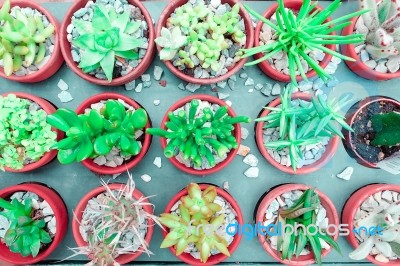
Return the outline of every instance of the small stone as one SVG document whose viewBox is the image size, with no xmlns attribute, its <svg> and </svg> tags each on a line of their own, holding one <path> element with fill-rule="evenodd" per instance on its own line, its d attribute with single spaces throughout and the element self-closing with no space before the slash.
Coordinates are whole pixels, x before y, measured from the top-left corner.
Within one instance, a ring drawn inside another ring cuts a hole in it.
<svg viewBox="0 0 400 266">
<path fill-rule="evenodd" d="M 375 60 L 369 60 L 363 63 L 371 69 L 376 69 L 374 68 L 378 65 L 377 64 Z"/>
<path fill-rule="evenodd" d="M 193 93 L 201 87 L 201 85 L 200 84 L 196 84 L 188 83 L 186 86 L 186 90 L 187 90 Z"/>
<path fill-rule="evenodd" d="M 227 83 L 227 81 L 220 81 L 222 82 L 218 82 L 217 85 L 219 88 L 224 89 L 226 87 Z"/>
<path fill-rule="evenodd" d="M 366 45 L 364 44 L 360 45 L 359 45 L 355 47 L 355 51 L 358 55 L 360 53 L 362 49 L 365 49 Z"/>
<path fill-rule="evenodd" d="M 61 91 L 58 95 L 58 97 L 62 103 L 66 103 L 72 101 L 73 99 L 72 95 L 67 91 Z"/>
<path fill-rule="evenodd" d="M 150 182 L 151 180 L 151 176 L 147 174 L 145 174 L 141 176 L 141 179 L 145 182 Z"/>
<path fill-rule="evenodd" d="M 330 74 L 334 74 L 336 71 L 338 66 L 335 64 L 331 62 L 329 62 L 325 69 L 324 69 L 326 73 Z"/>
<path fill-rule="evenodd" d="M 244 163 L 253 167 L 257 166 L 258 162 L 258 160 L 255 155 L 251 154 L 248 154 L 243 160 Z"/>
<path fill-rule="evenodd" d="M 302 81 L 300 82 L 299 83 L 299 88 L 301 92 L 307 91 L 311 90 L 313 86 L 313 82 L 309 81 Z"/>
<path fill-rule="evenodd" d="M 166 80 L 160 80 L 159 83 L 162 87 L 166 87 L 167 83 Z"/>
<path fill-rule="evenodd" d="M 143 87 L 146 88 L 147 88 L 151 87 L 151 83 L 152 85 L 151 81 L 144 81 L 143 83 Z"/>
<path fill-rule="evenodd" d="M 225 101 L 227 105 L 231 107 L 232 106 L 232 102 L 230 100 L 226 100 L 228 101 Z"/>
<path fill-rule="evenodd" d="M 68 84 L 62 79 L 60 79 L 57 85 L 60 90 L 64 91 L 68 90 Z"/>
<path fill-rule="evenodd" d="M 135 89 L 136 85 L 136 81 L 134 80 L 126 84 L 125 85 L 125 90 L 130 91 L 134 89 Z"/>
<path fill-rule="evenodd" d="M 273 96 L 279 95 L 281 92 L 281 87 L 279 83 L 277 83 L 273 85 L 271 93 Z"/>
<path fill-rule="evenodd" d="M 386 66 L 390 73 L 396 73 L 399 69 L 400 67 L 399 62 L 397 62 L 394 60 L 388 60 L 388 63 L 387 61 Z"/>
<path fill-rule="evenodd" d="M 224 181 L 223 184 L 223 189 L 225 190 L 229 190 L 229 182 L 228 181 Z"/>
<path fill-rule="evenodd" d="M 339 80 L 335 77 L 332 77 L 334 78 L 328 80 L 326 84 L 328 87 L 333 87 L 339 84 Z"/>
<path fill-rule="evenodd" d="M 233 76 L 229 77 L 229 80 L 231 80 L 235 82 L 237 81 L 237 79 L 236 75 L 231 75 Z"/>
<path fill-rule="evenodd" d="M 240 74 L 239 77 L 243 79 L 246 79 L 248 77 L 247 73 L 244 72 Z"/>
<path fill-rule="evenodd" d="M 257 90 L 261 90 L 263 87 L 264 86 L 260 83 L 258 83 L 255 85 L 255 89 Z"/>
<path fill-rule="evenodd" d="M 230 95 L 231 94 L 227 93 L 218 92 L 217 94 L 219 99 L 223 100 L 227 99 Z"/>
<path fill-rule="evenodd" d="M 252 78 L 248 78 L 245 82 L 245 84 L 243 85 L 247 86 L 251 86 L 255 84 L 253 79 Z"/>
<path fill-rule="evenodd" d="M 135 91 L 135 92 L 140 93 L 142 91 L 143 87 L 143 83 L 140 83 L 136 86 Z"/>
<path fill-rule="evenodd" d="M 161 157 L 155 157 L 154 162 L 153 160 L 153 164 L 159 168 L 163 167 L 162 166 L 161 159 Z"/>
<path fill-rule="evenodd" d="M 150 74 L 143 74 L 141 77 L 142 82 L 147 82 L 151 80 Z"/>
<path fill-rule="evenodd" d="M 370 58 L 368 52 L 365 50 L 361 50 L 360 54 L 360 58 L 362 62 L 365 62 L 369 60 Z"/>
<path fill-rule="evenodd" d="M 267 210 L 267 211 L 272 212 L 274 212 L 278 211 L 279 208 L 279 204 L 277 200 L 275 198 L 270 204 Z"/>
<path fill-rule="evenodd" d="M 246 146 L 241 144 L 239 147 L 238 152 L 237 150 L 237 154 L 241 156 L 245 156 L 249 154 L 250 150 L 250 148 Z"/>
<path fill-rule="evenodd" d="M 241 128 L 241 137 L 243 140 L 247 139 L 248 135 L 249 137 L 249 132 L 246 128 L 242 127 Z"/>
<path fill-rule="evenodd" d="M 313 82 L 313 90 L 318 90 L 322 89 L 322 88 L 324 85 L 324 81 L 322 79 L 318 78 Z"/>
<path fill-rule="evenodd" d="M 381 198 L 389 202 L 392 202 L 392 195 L 391 191 L 386 190 L 382 192 Z"/>
<path fill-rule="evenodd" d="M 311 151 L 307 151 L 304 156 L 306 160 L 307 159 L 313 159 L 314 157 L 313 153 Z"/>
<path fill-rule="evenodd" d="M 185 90 L 185 87 L 183 83 L 180 83 L 178 86 L 179 89 L 181 90 Z"/>
<path fill-rule="evenodd" d="M 228 79 L 228 81 L 227 82 L 230 89 L 233 90 L 235 89 L 235 81 L 232 79 Z"/>
<path fill-rule="evenodd" d="M 160 80 L 163 74 L 163 69 L 159 66 L 155 66 L 154 69 L 153 76 L 154 74 L 154 79 L 158 81 Z"/>
<path fill-rule="evenodd" d="M 92 161 L 98 165 L 105 165 L 107 161 L 106 160 L 105 156 L 99 156 L 97 157 Z"/>
<path fill-rule="evenodd" d="M 251 93 L 255 90 L 252 88 L 248 90 L 248 93 Z"/>
<path fill-rule="evenodd" d="M 259 174 L 259 168 L 257 167 L 251 167 L 245 171 L 244 174 L 246 177 L 253 178 L 257 178 Z"/>
<path fill-rule="evenodd" d="M 322 51 L 318 50 L 317 49 L 315 56 L 315 57 L 318 61 L 322 61 L 324 59 L 325 55 Z"/>
<path fill-rule="evenodd" d="M 375 71 L 382 73 L 387 73 L 388 69 L 383 61 L 382 63 L 380 63 L 376 66 Z"/>
<path fill-rule="evenodd" d="M 153 101 L 153 103 L 156 107 L 157 106 L 160 104 L 160 100 L 157 99 Z"/>
<path fill-rule="evenodd" d="M 375 260 L 376 260 L 383 263 L 388 263 L 389 261 L 388 257 L 387 259 L 383 254 L 379 254 L 375 256 Z"/>
<path fill-rule="evenodd" d="M 269 97 L 271 95 L 272 89 L 272 85 L 268 83 L 261 89 L 261 93 L 266 96 Z"/>
</svg>

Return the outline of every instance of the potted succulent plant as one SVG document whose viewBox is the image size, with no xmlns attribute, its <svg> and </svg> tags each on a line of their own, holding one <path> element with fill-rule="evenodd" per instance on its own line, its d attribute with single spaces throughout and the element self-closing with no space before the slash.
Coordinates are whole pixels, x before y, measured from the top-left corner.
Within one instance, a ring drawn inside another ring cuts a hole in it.
<svg viewBox="0 0 400 266">
<path fill-rule="evenodd" d="M 164 62 L 169 70 L 178 77 L 190 83 L 201 84 L 213 84 L 227 79 L 242 68 L 246 60 L 240 58 L 240 48 L 250 48 L 253 44 L 254 32 L 251 19 L 242 6 L 237 1 L 231 0 L 206 1 L 200 0 L 194 1 L 178 0 L 169 3 L 160 16 L 156 31 L 156 42 L 160 57 Z"/>
<path fill-rule="evenodd" d="M 344 132 L 345 139 L 343 141 L 346 148 L 350 156 L 356 159 L 358 163 L 371 168 L 377 168 L 377 163 L 400 150 L 400 141 L 398 129 L 399 117 L 398 113 L 400 110 L 400 103 L 392 98 L 381 96 L 373 96 L 362 100 L 354 104 L 349 110 L 346 115 L 346 122 L 352 127 L 354 132 Z"/>
<path fill-rule="evenodd" d="M 326 102 L 320 94 L 318 97 L 313 97 L 309 94 L 301 93 L 290 94 L 290 89 L 285 89 L 281 97 L 276 99 L 270 103 L 255 121 L 259 122 L 255 126 L 256 141 L 258 148 L 266 160 L 279 170 L 291 174 L 305 174 L 313 172 L 319 169 L 331 159 L 335 153 L 339 142 L 339 137 L 344 137 L 339 127 L 352 131 L 351 127 L 346 124 L 344 117 L 339 112 L 341 107 L 345 105 L 345 99 L 336 102 L 332 101 Z"/>
<path fill-rule="evenodd" d="M 162 231 L 164 238 L 160 248 L 169 247 L 171 251 L 181 260 L 190 265 L 212 265 L 217 264 L 224 260 L 234 252 L 238 246 L 242 237 L 241 234 L 228 234 L 226 230 L 227 226 L 231 224 L 243 224 L 243 217 L 239 206 L 229 193 L 213 185 L 190 183 L 187 187 L 174 196 L 165 208 L 165 213 L 161 214 L 160 220 L 161 224 L 165 226 L 166 230 Z"/>
<path fill-rule="evenodd" d="M 349 35 L 355 33 L 363 34 L 366 41 L 357 43 L 343 45 L 341 49 L 344 55 L 357 59 L 354 62 L 350 61 L 346 62 L 347 66 L 358 75 L 367 79 L 376 80 L 386 80 L 400 77 L 400 73 L 399 69 L 400 65 L 399 43 L 400 37 L 398 33 L 399 29 L 398 24 L 400 20 L 400 7 L 398 1 L 384 0 L 379 1 L 371 0 L 359 0 L 361 10 L 371 10 L 359 17 L 353 18 L 350 25 L 343 29 L 342 35 Z"/>
<path fill-rule="evenodd" d="M 235 156 L 240 143 L 240 128 L 239 123 L 243 122 L 250 123 L 250 118 L 243 116 L 236 116 L 232 109 L 226 105 L 226 103 L 212 96 L 206 95 L 195 95 L 181 99 L 169 108 L 162 121 L 161 128 L 150 128 L 146 130 L 147 134 L 160 136 L 161 145 L 164 150 L 164 155 L 169 158 L 172 164 L 181 170 L 188 173 L 196 175 L 206 175 L 217 172 L 222 169 L 232 161 Z"/>
<path fill-rule="evenodd" d="M 58 38 L 59 26 L 58 21 L 45 9 L 38 4 L 32 1 L 15 0 L 10 3 L 10 0 L 5 0 L 0 10 L 0 22 L 2 26 L 0 30 L 0 77 L 18 82 L 31 83 L 38 82 L 46 79 L 52 76 L 61 66 L 64 60 L 61 55 L 59 37 Z"/>
<path fill-rule="evenodd" d="M 321 265 L 322 257 L 326 256 L 330 251 L 332 247 L 340 253 L 340 249 L 336 241 L 338 237 L 338 231 L 332 232 L 329 229 L 329 225 L 335 225 L 337 229 L 339 225 L 339 220 L 335 206 L 328 197 L 319 191 L 302 184 L 284 184 L 276 187 L 267 192 L 265 196 L 261 197 L 255 213 L 256 214 L 255 221 L 258 226 L 263 226 L 263 231 L 258 230 L 258 238 L 267 253 L 282 264 L 291 265 L 310 265 L 316 262 Z M 289 230 L 293 230 L 291 234 Z"/>
<path fill-rule="evenodd" d="M 119 174 L 137 165 L 145 155 L 151 143 L 151 136 L 144 134 L 145 129 L 150 127 L 150 121 L 145 110 L 136 102 L 130 98 L 116 93 L 103 93 L 91 97 L 85 101 L 78 107 L 76 112 L 69 109 L 59 109 L 53 114 L 47 117 L 48 123 L 66 133 L 66 138 L 65 138 L 52 147 L 58 150 L 58 158 L 61 164 L 69 164 L 75 161 L 80 162 L 94 172 L 101 174 Z"/>
<path fill-rule="evenodd" d="M 143 252 L 149 255 L 153 254 L 149 249 L 149 245 L 151 240 L 155 224 L 160 225 L 157 216 L 153 215 L 153 206 L 148 200 L 136 187 L 131 175 L 129 174 L 128 180 L 126 184 L 107 184 L 102 182 L 103 186 L 90 191 L 78 204 L 75 210 L 75 218 L 72 223 L 73 236 L 79 247 L 71 249 L 75 254 L 70 257 L 82 254 L 88 256 L 91 261 L 91 265 L 118 265 L 125 264 L 134 260 L 140 256 Z"/>
<path fill-rule="evenodd" d="M 260 68 L 265 74 L 274 79 L 286 82 L 291 81 L 295 83 L 302 79 L 306 80 L 316 75 L 325 81 L 331 77 L 324 69 L 328 64 L 333 56 L 346 60 L 355 61 L 350 57 L 344 56 L 336 51 L 336 45 L 340 44 L 353 43 L 362 41 L 362 34 L 354 34 L 344 37 L 335 35 L 335 31 L 339 30 L 349 24 L 345 21 L 352 17 L 357 16 L 366 11 L 364 10 L 349 14 L 342 17 L 331 20 L 329 18 L 341 5 L 341 0 L 335 0 L 325 10 L 310 0 L 301 1 L 297 0 L 278 0 L 276 4 L 272 5 L 262 16 L 247 6 L 246 10 L 260 21 L 257 25 L 255 32 L 255 40 L 254 47 L 244 51 L 243 58 L 254 55 L 255 61 L 245 64 L 250 65 L 258 64 Z"/>
<path fill-rule="evenodd" d="M 370 184 L 355 191 L 347 201 L 343 209 L 342 218 L 342 224 L 347 224 L 350 232 L 346 237 L 348 242 L 356 249 L 348 255 L 352 260 L 361 260 L 366 259 L 377 265 L 399 265 L 400 261 L 400 234 L 399 236 L 400 226 L 399 220 L 400 214 L 400 186 L 389 184 Z"/>
<path fill-rule="evenodd" d="M 138 0 L 123 0 L 113 1 L 109 0 L 91 1 L 79 0 L 74 3 L 67 13 L 61 28 L 61 47 L 63 55 L 69 67 L 82 78 L 95 84 L 107 86 L 114 86 L 126 84 L 142 75 L 151 64 L 154 53 L 154 29 L 152 20 L 147 10 Z"/>
<path fill-rule="evenodd" d="M 25 93 L 15 92 L 17 93 L 7 93 L 0 97 L 0 169 L 12 172 L 25 172 L 34 170 L 52 161 L 56 155 L 56 151 L 51 151 L 51 147 L 56 143 L 56 140 L 62 138 L 62 133 L 52 128 L 50 124 L 46 122 L 46 116 L 56 111 L 51 103 L 44 99 Z"/>
<path fill-rule="evenodd" d="M 0 190 L 0 261 L 21 265 L 33 264 L 43 260 L 51 254 L 62 241 L 67 231 L 68 223 L 68 215 L 66 207 L 62 199 L 56 191 L 42 184 L 36 183 L 25 183 L 5 188 Z"/>
</svg>

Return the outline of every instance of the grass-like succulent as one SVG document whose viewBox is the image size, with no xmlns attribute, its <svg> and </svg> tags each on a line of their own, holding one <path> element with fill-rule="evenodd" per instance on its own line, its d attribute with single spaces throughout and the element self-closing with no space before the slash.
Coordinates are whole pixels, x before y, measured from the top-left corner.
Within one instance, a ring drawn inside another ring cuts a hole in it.
<svg viewBox="0 0 400 266">
<path fill-rule="evenodd" d="M 187 186 L 188 194 L 180 199 L 181 203 L 179 206 L 179 213 L 165 213 L 161 214 L 160 223 L 169 228 L 169 232 L 161 244 L 161 248 L 165 248 L 174 246 L 177 256 L 181 255 L 191 242 L 196 246 L 200 253 L 200 259 L 204 264 L 211 255 L 211 250 L 215 249 L 227 256 L 231 256 L 228 250 L 228 243 L 220 233 L 218 229 L 223 223 L 225 218 L 224 214 L 216 214 L 223 208 L 214 202 L 217 195 L 216 187 L 210 185 L 202 191 L 198 184 L 192 183 Z M 205 232 L 207 227 L 213 228 L 212 232 Z"/>
<path fill-rule="evenodd" d="M 219 71 L 222 66 L 220 62 L 220 58 L 223 50 L 228 48 L 232 45 L 232 41 L 239 45 L 245 44 L 246 36 L 239 26 L 240 16 L 239 12 L 240 8 L 239 4 L 235 4 L 231 9 L 222 15 L 216 14 L 202 2 L 198 2 L 195 6 L 188 2 L 175 10 L 175 13 L 167 21 L 167 28 L 161 29 L 161 35 L 154 41 L 163 48 L 160 53 L 160 60 L 174 60 L 174 65 L 178 67 L 183 66 L 187 68 L 194 68 L 198 65 L 205 69 L 211 69 L 216 72 Z M 194 55 L 199 60 L 193 60 Z M 234 59 L 239 61 L 239 55 Z"/>
<path fill-rule="evenodd" d="M 100 110 L 92 109 L 87 113 L 78 115 L 72 110 L 63 108 L 58 110 L 53 114 L 47 117 L 48 123 L 66 133 L 66 137 L 53 146 L 53 149 L 58 149 L 58 159 L 63 164 L 68 164 L 75 161 L 79 162 L 89 158 L 94 158 L 101 155 L 106 155 L 111 151 L 113 147 L 120 149 L 123 156 L 134 156 L 140 153 L 141 147 L 141 142 L 136 139 L 136 134 L 139 130 L 143 130 L 149 120 L 146 111 L 141 108 L 134 110 L 128 109 L 120 102 L 116 100 L 108 100 Z"/>
<path fill-rule="evenodd" d="M 116 60 L 135 60 L 139 59 L 138 48 L 144 45 L 144 40 L 133 37 L 132 34 L 139 30 L 142 22 L 130 21 L 130 12 L 126 11 L 118 15 L 114 7 L 108 9 L 102 4 L 95 3 L 93 6 L 94 11 L 92 21 L 90 22 L 80 19 L 76 19 L 72 21 L 80 36 L 73 40 L 72 44 L 83 51 L 79 65 L 83 72 L 88 73 L 93 71 L 100 67 L 104 72 L 110 82 L 114 76 L 114 68 Z"/>
<path fill-rule="evenodd" d="M 372 140 L 371 144 L 375 146 L 394 146 L 400 144 L 400 114 L 396 112 L 392 112 L 384 114 L 377 114 L 372 117 L 371 120 L 374 131 L 376 133 L 373 140 Z"/>
<path fill-rule="evenodd" d="M 355 59 L 345 56 L 335 51 L 326 48 L 325 45 L 332 44 L 345 44 L 358 43 L 363 41 L 363 34 L 354 34 L 346 36 L 332 35 L 333 32 L 342 29 L 350 24 L 347 20 L 351 18 L 367 12 L 369 10 L 361 10 L 335 19 L 331 21 L 325 21 L 342 5 L 340 0 L 333 1 L 326 9 L 322 10 L 316 9 L 317 3 L 310 0 L 304 0 L 298 13 L 291 9 L 285 8 L 284 0 L 277 0 L 278 6 L 275 12 L 276 18 L 276 23 L 270 20 L 265 18 L 249 7 L 245 5 L 248 12 L 271 28 L 277 37 L 275 42 L 244 50 L 243 58 L 251 56 L 260 53 L 265 54 L 259 59 L 245 65 L 254 65 L 266 60 L 279 52 L 284 51 L 288 56 L 288 62 L 291 81 L 297 85 L 296 77 L 298 72 L 304 80 L 307 80 L 306 74 L 302 66 L 302 59 L 313 69 L 314 69 L 321 79 L 326 80 L 332 77 L 313 59 L 306 52 L 314 49 L 319 50 L 345 60 L 355 61 Z"/>
<path fill-rule="evenodd" d="M 0 198 L 0 215 L 5 217 L 8 221 L 10 223 L 3 240 L 2 240 L 9 248 L 11 252 L 18 253 L 25 257 L 30 255 L 36 257 L 43 245 L 51 243 L 52 239 L 49 234 L 45 229 L 46 223 L 43 216 L 33 210 L 31 199 L 25 199 L 23 203 L 14 198 L 10 201 Z"/>
<path fill-rule="evenodd" d="M 149 134 L 159 136 L 169 140 L 167 145 L 164 150 L 164 155 L 168 158 L 175 156 L 181 151 L 185 160 L 190 159 L 196 167 L 201 167 L 204 157 L 208 162 L 209 166 L 214 167 L 216 163 L 214 155 L 215 154 L 222 159 L 231 149 L 237 148 L 238 144 L 235 137 L 233 136 L 234 124 L 243 122 L 247 123 L 250 122 L 250 118 L 243 116 L 231 117 L 228 113 L 228 106 L 220 106 L 215 111 L 210 107 L 200 108 L 200 100 L 195 99 L 190 102 L 190 105 L 187 111 L 183 110 L 168 113 L 169 120 L 165 125 L 167 130 L 159 128 L 149 128 L 145 131 Z"/>
<path fill-rule="evenodd" d="M 53 25 L 51 24 L 46 27 L 43 24 L 42 17 L 33 15 L 28 16 L 19 9 L 15 8 L 15 15 L 11 17 L 10 10 L 10 0 L 6 0 L 0 10 L 0 20 L 3 24 L 0 28 L 0 58 L 3 62 L 4 73 L 9 77 L 14 71 L 18 71 L 22 66 L 27 67 L 31 66 L 33 63 L 38 64 L 42 62 L 45 56 L 46 51 L 45 40 L 53 35 L 55 29 Z"/>
<path fill-rule="evenodd" d="M 19 98 L 15 94 L 10 94 L 4 97 L 0 95 L 0 169 L 4 170 L 4 167 L 7 167 L 18 170 L 23 168 L 25 164 L 29 164 L 38 160 L 56 143 L 57 134 L 51 129 L 51 125 L 46 122 L 47 113 L 35 103 L 25 99 Z"/>
<path fill-rule="evenodd" d="M 324 241 L 340 253 L 341 253 L 340 248 L 336 242 L 325 232 L 321 233 L 322 229 L 318 228 L 317 223 L 315 210 L 319 209 L 321 205 L 318 194 L 316 193 L 314 189 L 307 189 L 297 201 L 290 207 L 286 209 L 282 209 L 278 211 L 277 224 L 278 222 L 283 229 L 286 225 L 290 225 L 298 229 L 298 234 L 286 234 L 291 230 L 289 226 L 285 227 L 287 231 L 281 233 L 283 234 L 277 237 L 277 251 L 282 253 L 281 254 L 282 261 L 286 259 L 290 261 L 295 255 L 297 258 L 307 245 L 312 249 L 315 260 L 319 265 L 322 265 L 321 258 L 322 249 L 321 244 L 321 240 Z"/>
<path fill-rule="evenodd" d="M 344 116 L 339 113 L 342 107 L 347 104 L 346 98 L 343 98 L 338 101 L 334 98 L 328 101 L 324 101 L 321 94 L 316 97 L 313 97 L 311 103 L 306 103 L 299 100 L 295 106 L 296 100 L 292 101 L 291 96 L 290 89 L 286 88 L 281 96 L 281 105 L 278 107 L 264 107 L 271 111 L 266 116 L 258 118 L 254 121 L 261 122 L 266 122 L 264 128 L 274 128 L 279 127 L 279 139 L 276 141 L 271 141 L 264 143 L 266 148 L 279 151 L 284 148 L 288 148 L 289 152 L 289 156 L 293 170 L 296 171 L 300 159 L 304 159 L 301 147 L 306 145 L 317 144 L 321 142 L 323 138 L 337 136 L 344 138 L 340 128 L 342 127 L 350 131 L 354 131 L 346 122 Z"/>
</svg>

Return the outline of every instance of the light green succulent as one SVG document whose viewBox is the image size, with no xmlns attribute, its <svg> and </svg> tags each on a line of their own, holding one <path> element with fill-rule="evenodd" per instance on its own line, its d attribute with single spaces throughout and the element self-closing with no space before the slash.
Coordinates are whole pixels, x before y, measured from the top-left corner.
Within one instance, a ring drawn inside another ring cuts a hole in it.
<svg viewBox="0 0 400 266">
<path fill-rule="evenodd" d="M 163 48 L 160 53 L 160 59 L 163 60 L 172 60 L 175 56 L 179 49 L 187 43 L 187 37 L 182 35 L 182 33 L 179 27 L 174 27 L 171 31 L 164 27 L 163 27 L 161 31 L 161 36 L 156 39 L 155 40 L 156 43 Z"/>
</svg>

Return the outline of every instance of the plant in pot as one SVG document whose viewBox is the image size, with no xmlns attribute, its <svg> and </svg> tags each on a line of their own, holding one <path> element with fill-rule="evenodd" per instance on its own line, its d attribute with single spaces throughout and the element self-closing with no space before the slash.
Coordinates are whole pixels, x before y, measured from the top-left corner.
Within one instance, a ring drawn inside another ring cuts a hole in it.
<svg viewBox="0 0 400 266">
<path fill-rule="evenodd" d="M 93 100 L 100 99 L 92 103 L 87 102 L 83 104 L 83 108 L 76 113 L 72 110 L 63 108 L 58 110 L 53 114 L 47 117 L 48 123 L 66 133 L 66 138 L 65 138 L 52 147 L 58 150 L 58 158 L 61 164 L 69 164 L 75 161 L 82 162 L 93 171 L 100 174 L 119 174 L 136 165 L 146 153 L 150 143 L 149 137 L 145 137 L 144 132 L 145 128 L 149 127 L 149 120 L 146 111 L 135 102 L 129 98 L 121 95 L 109 94 L 110 100 L 99 100 L 102 98 L 107 98 L 108 94 L 95 96 Z"/>
<path fill-rule="evenodd" d="M 354 61 L 354 59 L 336 52 L 336 44 L 356 43 L 363 40 L 363 34 L 354 34 L 346 36 L 338 36 L 334 34 L 336 30 L 339 30 L 350 24 L 345 21 L 368 11 L 362 10 L 331 20 L 329 18 L 341 5 L 341 0 L 335 0 L 325 10 L 318 6 L 316 2 L 312 3 L 311 0 L 299 1 L 290 1 L 278 0 L 276 4 L 270 7 L 263 16 L 260 15 L 249 7 L 245 6 L 247 11 L 256 18 L 260 20 L 256 28 L 255 43 L 254 47 L 243 51 L 242 59 L 254 55 L 255 61 L 247 63 L 246 65 L 253 65 L 258 64 L 262 71 L 270 77 L 277 80 L 286 82 L 290 81 L 297 85 L 297 81 L 302 79 L 307 80 L 317 74 L 324 81 L 332 77 L 323 69 L 327 66 L 333 56 L 346 60 Z"/>
<path fill-rule="evenodd" d="M 63 62 L 60 49 L 58 34 L 59 23 L 49 12 L 39 5 L 31 1 L 15 1 L 5 0 L 0 10 L 0 21 L 1 25 L 0 32 L 0 76 L 7 79 L 15 81 L 29 83 L 38 82 L 46 79 L 53 75 L 61 66 Z"/>
<path fill-rule="evenodd" d="M 328 197 L 319 191 L 300 184 L 284 184 L 276 187 L 269 191 L 261 198 L 255 214 L 255 219 L 258 226 L 262 226 L 262 230 L 258 230 L 258 237 L 264 249 L 276 260 L 287 265 L 309 265 L 316 262 L 321 265 L 323 256 L 326 256 L 332 247 L 340 253 L 340 249 L 336 241 L 338 237 L 338 231 L 332 232 L 329 229 L 329 225 L 339 226 L 339 221 L 336 209 Z"/>
<path fill-rule="evenodd" d="M 178 77 L 188 82 L 198 84 L 210 84 L 219 82 L 225 80 L 238 71 L 243 65 L 246 60 L 240 58 L 241 54 L 240 49 L 245 48 L 250 48 L 253 43 L 253 35 L 254 33 L 251 19 L 240 4 L 233 0 L 211 1 L 198 0 L 194 1 L 181 0 L 179 1 L 171 1 L 161 15 L 157 27 L 157 37 L 155 40 L 160 57 L 172 73 Z"/>
<path fill-rule="evenodd" d="M 365 35 L 364 41 L 354 44 L 347 44 L 341 47 L 343 54 L 358 59 L 353 62 L 346 62 L 349 68 L 361 77 L 374 80 L 386 80 L 400 77 L 400 73 L 399 69 L 400 65 L 399 42 L 400 38 L 398 25 L 400 21 L 400 6 L 397 1 L 385 0 L 378 1 L 372 0 L 359 0 L 361 10 L 370 10 L 370 12 L 365 13 L 358 17 L 351 20 L 351 24 L 343 30 L 343 35 L 347 35 L 356 33 Z"/>
<path fill-rule="evenodd" d="M 241 234 L 230 234 L 225 229 L 231 224 L 243 224 L 243 218 L 238 205 L 228 193 L 223 190 L 212 185 L 191 183 L 187 187 L 187 188 L 178 193 L 169 203 L 166 207 L 165 213 L 161 214 L 160 221 L 168 230 L 163 231 L 164 239 L 161 244 L 161 248 L 169 247 L 171 251 L 180 259 L 186 263 L 192 265 L 214 265 L 224 260 L 236 250 L 241 238 Z"/>
<path fill-rule="evenodd" d="M 327 101 L 320 95 L 313 97 L 309 94 L 301 93 L 297 93 L 291 94 L 289 89 L 285 89 L 281 97 L 276 99 L 268 105 L 255 121 L 259 122 L 255 126 L 257 146 L 266 160 L 281 171 L 292 174 L 306 174 L 317 170 L 330 160 L 335 153 L 339 142 L 339 137 L 344 137 L 339 127 L 343 127 L 347 130 L 352 131 L 352 128 L 345 122 L 344 117 L 339 113 L 341 108 L 347 103 L 345 97 L 337 101 L 334 99 Z"/>
<path fill-rule="evenodd" d="M 123 85 L 135 79 L 145 72 L 152 60 L 154 53 L 154 32 L 153 23 L 147 11 L 138 0 L 120 0 L 116 1 L 104 0 L 94 2 L 81 0 L 75 3 L 70 9 L 62 26 L 62 51 L 67 63 L 73 71 L 81 77 L 95 84 L 110 86 Z"/>
<path fill-rule="evenodd" d="M 35 263 L 41 261 L 51 254 L 61 242 L 66 233 L 68 224 L 68 216 L 65 204 L 56 191 L 38 183 L 25 183 L 0 190 L 0 260 L 20 265 L 26 265 Z"/>
<path fill-rule="evenodd" d="M 377 168 L 377 163 L 392 155 L 400 150 L 400 141 L 398 129 L 400 106 L 399 102 L 391 98 L 380 96 L 376 96 L 367 98 L 353 105 L 347 113 L 346 116 L 347 123 L 353 128 L 354 132 L 344 132 L 345 137 L 344 142 L 346 148 L 350 156 L 354 157 L 359 163 L 365 166 L 373 168 Z"/>
<path fill-rule="evenodd" d="M 361 188 L 352 194 L 346 203 L 343 209 L 342 220 L 342 224 L 348 224 L 351 233 L 346 237 L 349 243 L 356 249 L 348 255 L 352 260 L 360 260 L 367 259 L 371 262 L 378 265 L 398 265 L 400 261 L 400 199 L 399 195 L 400 191 L 400 186 L 387 184 L 372 184 Z"/>
<path fill-rule="evenodd" d="M 75 211 L 75 218 L 72 225 L 73 233 L 75 240 L 79 247 L 71 249 L 75 254 L 68 258 L 83 254 L 88 256 L 91 261 L 88 265 L 116 265 L 125 264 L 136 259 L 144 252 L 149 255 L 153 254 L 149 249 L 149 244 L 151 239 L 155 224 L 159 224 L 158 217 L 153 214 L 153 206 L 143 194 L 137 189 L 130 173 L 128 171 L 129 176 L 126 184 L 107 184 L 103 181 L 102 186 L 91 191 L 80 201 Z"/>
<path fill-rule="evenodd" d="M 250 118 L 243 116 L 235 116 L 234 112 L 222 101 L 211 96 L 203 95 L 197 95 L 184 98 L 176 103 L 169 109 L 162 122 L 161 128 L 150 128 L 146 130 L 147 134 L 160 136 L 164 154 L 178 168 L 188 173 L 198 175 L 206 175 L 220 170 L 230 162 L 235 155 L 240 143 L 240 133 L 239 123 L 243 122 L 250 123 Z"/>
<path fill-rule="evenodd" d="M 57 137 L 57 131 L 53 130 L 50 124 L 46 122 L 46 116 L 56 110 L 50 103 L 45 100 L 35 96 L 23 93 L 10 93 L 3 96 L 0 95 L 0 169 L 12 172 L 24 172 L 33 170 L 50 162 L 56 156 L 56 152 L 51 152 L 51 147 L 56 143 Z"/>
</svg>

